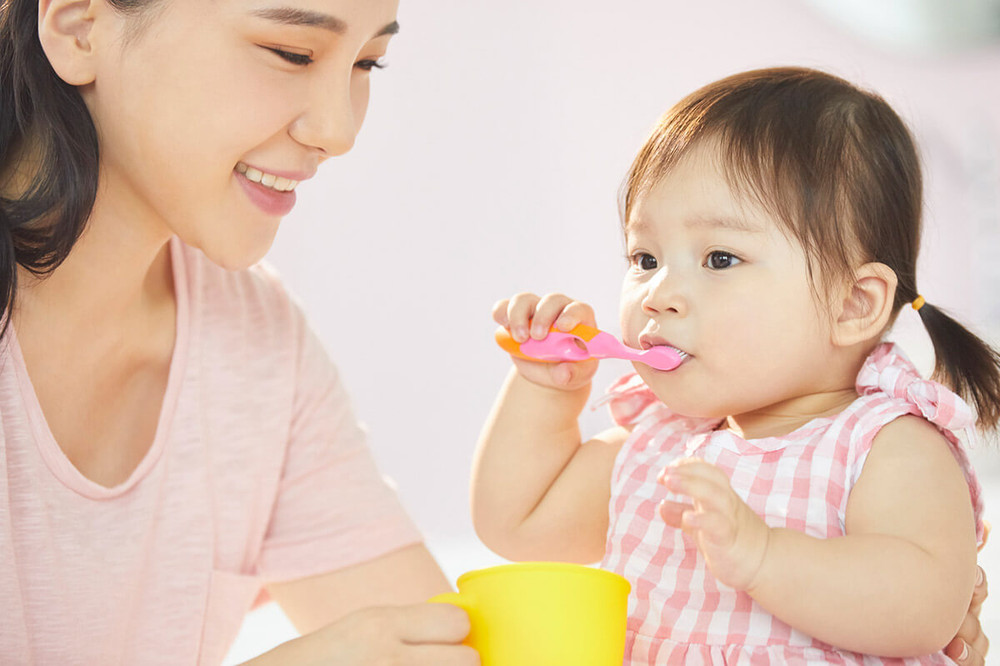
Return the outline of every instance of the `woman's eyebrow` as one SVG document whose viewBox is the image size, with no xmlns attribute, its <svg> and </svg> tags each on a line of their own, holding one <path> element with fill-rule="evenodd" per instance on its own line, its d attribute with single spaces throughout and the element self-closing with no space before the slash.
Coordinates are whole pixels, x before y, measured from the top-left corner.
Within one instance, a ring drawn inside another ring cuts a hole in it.
<svg viewBox="0 0 1000 666">
<path fill-rule="evenodd" d="M 329 14 L 303 9 L 287 7 L 275 7 L 256 10 L 251 13 L 260 18 L 285 25 L 289 25 L 321 28 L 339 34 L 346 33 L 347 25 L 345 21 Z M 374 37 L 379 37 L 385 35 L 395 35 L 399 30 L 399 25 L 397 21 L 393 21 L 378 31 Z"/>
</svg>

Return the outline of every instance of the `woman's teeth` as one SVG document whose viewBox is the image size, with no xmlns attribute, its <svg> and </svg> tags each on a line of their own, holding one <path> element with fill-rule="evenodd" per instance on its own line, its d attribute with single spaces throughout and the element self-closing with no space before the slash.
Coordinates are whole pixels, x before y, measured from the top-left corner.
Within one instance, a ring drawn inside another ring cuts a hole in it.
<svg viewBox="0 0 1000 666">
<path fill-rule="evenodd" d="M 293 190 L 300 182 L 271 174 L 266 173 L 240 162 L 236 167 L 236 171 L 244 176 L 252 182 L 257 183 L 265 187 L 279 191 L 285 192 Z"/>
</svg>

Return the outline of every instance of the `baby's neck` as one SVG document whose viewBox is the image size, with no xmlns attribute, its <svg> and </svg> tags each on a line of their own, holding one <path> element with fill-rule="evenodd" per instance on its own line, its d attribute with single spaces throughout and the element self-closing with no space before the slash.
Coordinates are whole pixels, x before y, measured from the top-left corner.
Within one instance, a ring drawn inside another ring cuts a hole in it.
<svg viewBox="0 0 1000 666">
<path fill-rule="evenodd" d="M 840 413 L 858 397 L 853 387 L 820 392 L 797 397 L 742 414 L 728 416 L 718 428 L 729 430 L 746 440 L 786 435 L 798 429 L 813 419 L 832 416 Z"/>
</svg>

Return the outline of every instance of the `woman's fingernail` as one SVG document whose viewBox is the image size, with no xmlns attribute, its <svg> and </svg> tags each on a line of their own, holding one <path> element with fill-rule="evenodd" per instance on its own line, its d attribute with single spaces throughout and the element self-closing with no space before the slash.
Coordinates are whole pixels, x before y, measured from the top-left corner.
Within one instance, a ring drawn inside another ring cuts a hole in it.
<svg viewBox="0 0 1000 666">
<path fill-rule="evenodd" d="M 976 587 L 980 586 L 984 583 L 985 575 L 983 569 L 979 566 L 977 566 L 977 576 Z"/>
<path fill-rule="evenodd" d="M 969 646 L 963 640 L 962 645 L 962 651 L 958 658 L 959 661 L 964 661 L 968 658 L 969 654 Z"/>
</svg>

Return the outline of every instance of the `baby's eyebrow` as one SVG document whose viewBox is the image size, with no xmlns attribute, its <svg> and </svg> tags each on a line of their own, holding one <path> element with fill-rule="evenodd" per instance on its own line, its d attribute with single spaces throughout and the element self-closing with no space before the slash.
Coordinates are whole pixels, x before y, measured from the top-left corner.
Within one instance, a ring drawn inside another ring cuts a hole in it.
<svg viewBox="0 0 1000 666">
<path fill-rule="evenodd" d="M 320 12 L 290 7 L 272 7 L 252 11 L 254 16 L 285 25 L 316 27 L 342 35 L 347 31 L 347 23 L 338 17 Z M 399 33 L 399 22 L 393 21 L 382 28 L 374 37 Z"/>
<path fill-rule="evenodd" d="M 696 217 L 686 221 L 685 226 L 690 228 L 699 226 L 752 233 L 761 233 L 765 230 L 742 217 Z"/>
<path fill-rule="evenodd" d="M 698 227 L 704 227 L 738 231 L 750 233 L 761 233 L 765 230 L 758 225 L 740 217 L 699 216 L 688 219 L 683 223 L 686 228 Z M 633 219 L 625 227 L 625 234 L 635 233 L 641 234 L 650 232 L 652 227 L 650 223 L 642 219 Z"/>
</svg>

